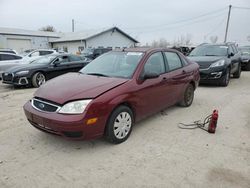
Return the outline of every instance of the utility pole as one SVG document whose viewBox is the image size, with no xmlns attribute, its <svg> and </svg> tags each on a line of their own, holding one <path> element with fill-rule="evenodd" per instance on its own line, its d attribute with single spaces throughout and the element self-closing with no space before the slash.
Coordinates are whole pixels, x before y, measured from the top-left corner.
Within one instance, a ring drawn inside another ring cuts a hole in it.
<svg viewBox="0 0 250 188">
<path fill-rule="evenodd" d="M 225 34 L 224 43 L 227 41 L 227 37 L 229 24 L 231 11 L 232 5 L 229 5 L 229 8 L 227 21 L 226 30 Z"/>
<path fill-rule="evenodd" d="M 74 23 L 74 19 L 72 19 L 72 32 L 74 32 L 74 28 L 75 24 Z"/>
</svg>

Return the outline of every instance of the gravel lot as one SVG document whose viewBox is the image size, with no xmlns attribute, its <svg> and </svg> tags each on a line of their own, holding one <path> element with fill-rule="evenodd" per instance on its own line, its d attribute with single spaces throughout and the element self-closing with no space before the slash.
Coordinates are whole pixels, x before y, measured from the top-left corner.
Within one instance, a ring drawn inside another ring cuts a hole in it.
<svg viewBox="0 0 250 188">
<path fill-rule="evenodd" d="M 0 84 L 0 104 L 1 108 L 0 117 L 0 187 L 25 187 L 129 187 L 210 187 L 250 187 L 250 72 L 243 72 L 241 79 L 232 79 L 228 87 L 217 87 L 201 86 L 196 90 L 194 104 L 188 108 L 174 106 L 143 121 L 136 125 L 130 137 L 125 143 L 118 145 L 109 144 L 103 139 L 92 141 L 68 141 L 56 136 L 41 132 L 32 127 L 27 121 L 22 110 L 22 105 L 31 98 L 35 89 L 13 89 L 12 87 Z M 182 130 L 177 127 L 178 122 L 184 122 L 188 123 L 197 120 L 202 119 L 212 112 L 215 107 L 219 110 L 219 120 L 216 134 L 209 134 L 199 129 L 191 130 Z"/>
</svg>

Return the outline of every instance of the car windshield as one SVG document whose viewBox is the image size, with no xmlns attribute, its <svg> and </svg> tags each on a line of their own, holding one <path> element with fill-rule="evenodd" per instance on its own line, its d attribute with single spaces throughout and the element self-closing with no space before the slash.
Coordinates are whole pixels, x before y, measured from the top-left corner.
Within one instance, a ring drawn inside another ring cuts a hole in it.
<svg viewBox="0 0 250 188">
<path fill-rule="evenodd" d="M 21 51 L 20 55 L 24 56 L 28 55 L 31 51 L 34 51 L 32 50 L 26 50 L 22 52 Z"/>
<path fill-rule="evenodd" d="M 49 64 L 52 60 L 56 58 L 56 56 L 50 55 L 48 56 L 44 56 L 38 59 L 31 62 L 31 64 Z"/>
<path fill-rule="evenodd" d="M 192 51 L 189 56 L 227 56 L 228 47 L 227 46 L 219 45 L 206 45 L 202 46 L 199 46 Z"/>
<path fill-rule="evenodd" d="M 244 47 L 240 47 L 239 50 L 240 50 L 242 55 L 247 54 L 249 54 L 250 56 L 250 48 Z"/>
<path fill-rule="evenodd" d="M 109 52 L 97 58 L 90 63 L 82 69 L 79 71 L 84 74 L 101 76 L 108 77 L 130 78 L 131 78 L 134 72 L 144 53 L 140 52 Z"/>
</svg>

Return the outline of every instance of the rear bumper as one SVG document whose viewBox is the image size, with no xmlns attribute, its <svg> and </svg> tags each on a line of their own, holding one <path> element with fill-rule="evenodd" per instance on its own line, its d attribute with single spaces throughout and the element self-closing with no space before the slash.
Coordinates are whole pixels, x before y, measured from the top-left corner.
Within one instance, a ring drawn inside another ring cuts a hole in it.
<svg viewBox="0 0 250 188">
<path fill-rule="evenodd" d="M 37 110 L 33 108 L 30 101 L 28 101 L 23 107 L 26 117 L 30 123 L 32 125 L 36 128 L 42 131 L 64 137 L 69 139 L 80 140 L 86 140 L 98 138 L 102 136 L 103 134 L 103 130 L 99 127 L 103 127 L 103 123 L 102 118 L 98 118 L 98 120 L 96 124 L 91 125 L 87 125 L 86 123 L 88 118 L 87 118 L 86 114 L 74 115 L 69 115 L 59 114 L 55 112 L 42 112 Z"/>
</svg>

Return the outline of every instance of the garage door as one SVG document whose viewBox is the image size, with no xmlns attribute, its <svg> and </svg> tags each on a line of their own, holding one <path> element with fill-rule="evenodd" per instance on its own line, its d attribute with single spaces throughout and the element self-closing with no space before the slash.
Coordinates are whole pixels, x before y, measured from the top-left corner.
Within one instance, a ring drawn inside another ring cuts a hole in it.
<svg viewBox="0 0 250 188">
<path fill-rule="evenodd" d="M 23 50 L 31 49 L 31 40 L 27 39 L 18 39 L 8 38 L 7 41 L 7 47 L 15 50 L 19 53 L 25 51 Z"/>
</svg>

